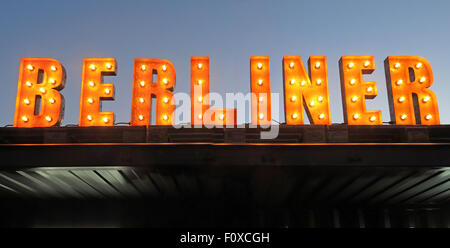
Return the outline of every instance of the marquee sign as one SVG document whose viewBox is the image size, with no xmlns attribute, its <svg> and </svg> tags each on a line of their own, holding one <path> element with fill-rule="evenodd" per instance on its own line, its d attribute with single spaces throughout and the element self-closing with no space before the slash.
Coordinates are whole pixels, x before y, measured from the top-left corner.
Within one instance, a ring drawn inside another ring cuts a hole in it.
<svg viewBox="0 0 450 248">
<path fill-rule="evenodd" d="M 440 124 L 436 95 L 429 88 L 433 82 L 431 66 L 425 58 L 413 56 L 390 56 L 384 61 L 391 118 L 396 125 L 436 125 Z M 41 127 L 60 126 L 64 113 L 64 98 L 60 91 L 64 88 L 66 80 L 65 68 L 56 60 L 48 58 L 21 58 L 14 121 L 14 127 Z M 310 123 L 314 125 L 331 125 L 326 56 L 310 56 L 308 63 L 309 74 L 299 56 L 285 56 L 282 63 L 283 73 L 285 117 L 287 125 L 304 125 L 303 109 L 305 109 Z M 150 124 L 152 98 L 156 98 L 156 125 L 174 125 L 174 106 L 173 102 L 176 77 L 175 68 L 170 61 L 162 59 L 135 59 L 134 64 L 133 86 L 130 126 L 141 126 Z M 374 56 L 342 56 L 339 62 L 341 88 L 345 122 L 349 125 L 382 125 L 381 110 L 372 111 L 366 110 L 365 100 L 376 98 L 378 90 L 376 82 L 363 82 L 363 74 L 371 74 L 375 69 Z M 106 100 L 114 100 L 115 92 L 113 84 L 103 84 L 103 76 L 115 76 L 117 64 L 115 58 L 85 58 L 83 62 L 79 118 L 79 126 L 114 126 L 114 112 L 101 112 L 101 101 Z M 208 124 L 223 125 L 236 124 L 236 109 L 211 108 L 209 102 L 209 57 L 191 57 L 191 125 L 204 125 Z M 252 96 L 251 103 L 252 114 L 251 121 L 254 125 L 271 125 L 270 69 L 269 57 L 263 56 L 250 57 L 250 83 Z"/>
</svg>

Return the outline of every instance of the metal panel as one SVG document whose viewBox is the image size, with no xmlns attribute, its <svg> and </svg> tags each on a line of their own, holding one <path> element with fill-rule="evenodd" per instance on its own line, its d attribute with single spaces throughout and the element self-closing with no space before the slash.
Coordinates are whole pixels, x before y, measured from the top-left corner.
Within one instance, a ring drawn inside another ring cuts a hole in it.
<svg viewBox="0 0 450 248">
<path fill-rule="evenodd" d="M 400 193 L 387 201 L 388 204 L 390 204 L 402 202 L 415 195 L 428 190 L 436 185 L 448 180 L 450 177 L 450 170 L 448 171 L 441 171 L 435 175 L 425 180 L 420 182 L 416 185 Z"/>
<path fill-rule="evenodd" d="M 431 170 L 429 171 L 417 172 L 410 176 L 405 178 L 388 188 L 384 191 L 378 194 L 368 201 L 369 203 L 374 204 L 374 203 L 378 204 L 382 202 L 385 202 L 387 198 L 388 199 L 407 189 L 412 187 L 418 183 L 436 174 L 436 170 Z"/>
<path fill-rule="evenodd" d="M 392 173 L 383 173 L 379 180 L 370 185 L 366 188 L 359 192 L 360 193 L 348 201 L 354 203 L 360 202 L 363 202 L 368 199 L 380 192 L 390 187 L 397 182 L 401 181 L 407 177 L 412 173 L 406 169 L 405 171 L 401 171 L 396 174 Z"/>
<path fill-rule="evenodd" d="M 111 185 L 125 196 L 138 197 L 140 194 L 136 188 L 129 182 L 123 177 L 119 170 L 111 169 L 97 169 L 96 171 Z"/>
<path fill-rule="evenodd" d="M 122 196 L 115 188 L 106 181 L 102 179 L 102 177 L 93 170 L 85 169 L 76 169 L 70 171 L 77 176 L 82 180 L 93 187 L 100 193 L 104 196 L 107 197 L 118 197 Z"/>
</svg>

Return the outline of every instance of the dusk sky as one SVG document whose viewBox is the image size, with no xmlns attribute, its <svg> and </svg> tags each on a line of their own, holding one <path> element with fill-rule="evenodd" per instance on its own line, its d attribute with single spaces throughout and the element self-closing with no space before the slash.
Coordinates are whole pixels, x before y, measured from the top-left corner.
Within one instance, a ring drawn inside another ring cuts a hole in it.
<svg viewBox="0 0 450 248">
<path fill-rule="evenodd" d="M 365 80 L 378 82 L 378 96 L 372 100 L 367 100 L 367 110 L 382 110 L 383 122 L 390 122 L 384 66 L 384 59 L 390 55 L 410 55 L 423 57 L 429 61 L 433 70 L 434 82 L 431 88 L 437 95 L 442 125 L 450 122 L 450 0 L 438 1 L 288 1 L 243 0 L 229 1 L 198 0 L 180 1 L 116 1 L 112 0 L 80 1 L 36 1 L 4 0 L 0 8 L 0 71 L 2 89 L 0 93 L 0 125 L 4 126 L 13 123 L 19 66 L 21 57 L 33 57 L 54 58 L 61 62 L 67 72 L 66 88 L 61 91 L 65 98 L 66 107 L 63 125 L 78 124 L 78 117 L 83 58 L 114 57 L 118 64 L 117 77 L 105 77 L 105 83 L 114 83 L 116 90 L 116 101 L 103 101 L 103 111 L 116 112 L 116 122 L 130 122 L 133 68 L 134 58 L 161 58 L 170 60 L 176 68 L 176 80 L 175 92 L 190 93 L 190 56 L 210 56 L 210 90 L 224 95 L 229 92 L 250 93 L 250 56 L 270 56 L 271 90 L 282 94 L 282 58 L 286 55 L 300 55 L 306 65 L 309 56 L 327 56 L 332 123 L 343 123 L 338 63 L 341 56 L 354 55 L 371 55 L 375 57 L 376 69 L 372 75 L 364 76 Z M 279 105 L 280 116 L 284 116 L 283 105 Z M 278 110 L 273 109 L 274 116 Z"/>
</svg>

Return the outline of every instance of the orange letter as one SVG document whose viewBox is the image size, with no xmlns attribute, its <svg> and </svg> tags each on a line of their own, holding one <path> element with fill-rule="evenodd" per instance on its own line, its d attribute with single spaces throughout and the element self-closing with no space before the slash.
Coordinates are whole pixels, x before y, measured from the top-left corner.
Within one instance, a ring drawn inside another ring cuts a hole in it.
<svg viewBox="0 0 450 248">
<path fill-rule="evenodd" d="M 399 125 L 413 125 L 417 124 L 428 125 L 436 125 L 440 124 L 440 120 L 437 101 L 435 94 L 427 88 L 431 86 L 433 82 L 433 76 L 431 67 L 427 60 L 421 57 L 411 56 L 389 56 L 385 61 L 386 81 L 388 90 L 390 111 L 392 121 Z"/>
<path fill-rule="evenodd" d="M 176 80 L 176 75 L 174 66 L 170 61 L 162 59 L 135 59 L 134 71 L 132 103 L 131 120 L 131 125 L 134 126 L 150 125 L 151 109 L 151 102 L 152 98 L 156 98 L 156 125 L 169 125 L 173 124 L 173 117 L 175 106 L 172 102 L 173 96 L 173 91 Z M 153 75 L 155 75 L 157 80 L 153 83 Z"/>
<path fill-rule="evenodd" d="M 209 57 L 193 57 L 191 59 L 191 125 L 203 125 L 201 124 L 209 125 L 236 125 L 236 109 L 226 109 L 222 108 L 212 109 L 209 104 Z"/>
<path fill-rule="evenodd" d="M 269 56 L 252 56 L 250 61 L 251 73 L 251 80 L 252 102 L 252 125 L 271 125 L 271 107 L 270 84 L 270 71 Z"/>
<path fill-rule="evenodd" d="M 365 99 L 374 99 L 377 95 L 377 89 L 376 82 L 364 82 L 362 74 L 371 74 L 375 69 L 374 60 L 374 56 L 342 56 L 339 62 L 342 98 L 344 119 L 344 121 L 350 125 L 382 125 L 381 111 L 366 111 Z"/>
<path fill-rule="evenodd" d="M 83 69 L 80 102 L 79 126 L 114 126 L 114 113 L 110 112 L 101 112 L 101 100 L 114 100 L 114 88 L 112 84 L 103 84 L 103 75 L 116 75 L 116 62 L 114 58 L 85 58 L 83 61 Z"/>
<path fill-rule="evenodd" d="M 299 56 L 285 56 L 283 60 L 285 100 L 285 117 L 287 125 L 299 125 L 304 124 L 304 121 L 302 105 L 304 106 L 309 120 L 311 124 L 318 124 L 327 125 L 331 124 L 328 87 L 326 56 L 311 56 L 308 62 L 309 66 L 310 78 L 307 74 L 301 59 Z"/>
<path fill-rule="evenodd" d="M 43 58 L 22 58 L 20 68 L 14 122 L 14 127 L 43 127 L 58 126 L 62 121 L 64 113 L 64 97 L 58 92 L 65 87 L 65 82 L 66 76 L 64 67 L 55 59 Z"/>
</svg>

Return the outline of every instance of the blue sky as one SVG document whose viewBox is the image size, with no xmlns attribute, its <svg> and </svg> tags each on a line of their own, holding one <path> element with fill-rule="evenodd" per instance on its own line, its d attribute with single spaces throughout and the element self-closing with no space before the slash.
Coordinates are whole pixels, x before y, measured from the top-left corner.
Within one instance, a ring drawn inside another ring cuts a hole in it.
<svg viewBox="0 0 450 248">
<path fill-rule="evenodd" d="M 177 79 L 175 92 L 190 92 L 190 56 L 209 56 L 211 65 L 211 91 L 224 95 L 228 92 L 239 92 L 248 93 L 250 89 L 250 56 L 270 56 L 272 92 L 282 93 L 282 57 L 286 55 L 300 55 L 305 64 L 309 56 L 327 56 L 332 123 L 343 123 L 338 65 L 339 57 L 347 55 L 374 55 L 377 69 L 371 76 L 365 76 L 366 81 L 376 81 L 378 85 L 378 96 L 373 100 L 367 100 L 367 108 L 371 110 L 382 110 L 383 121 L 389 121 L 389 114 L 383 60 L 390 55 L 411 55 L 424 57 L 430 62 L 434 75 L 434 83 L 431 88 L 437 95 L 442 125 L 450 123 L 450 14 L 450 1 L 278 1 L 254 0 L 219 1 L 207 0 L 173 1 L 118 1 L 112 0 L 80 1 L 37 1 L 3 0 L 0 10 L 0 72 L 2 89 L 0 93 L 0 126 L 12 124 L 13 120 L 20 57 L 45 57 L 58 59 L 67 70 L 66 88 L 61 92 L 67 101 L 63 125 L 78 123 L 82 59 L 88 57 L 115 57 L 118 64 L 118 76 L 105 78 L 107 83 L 114 83 L 116 90 L 116 100 L 103 102 L 103 110 L 116 112 L 116 122 L 130 122 L 133 58 L 162 58 L 170 60 L 175 66 Z M 280 105 L 281 116 L 284 105 Z"/>
</svg>

